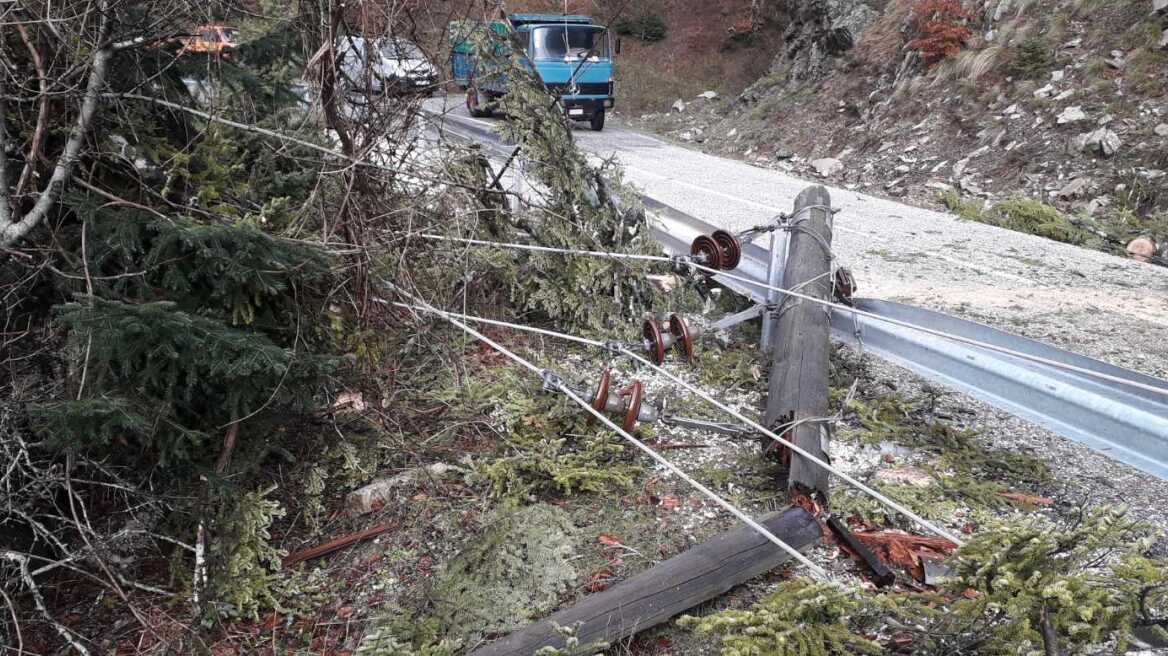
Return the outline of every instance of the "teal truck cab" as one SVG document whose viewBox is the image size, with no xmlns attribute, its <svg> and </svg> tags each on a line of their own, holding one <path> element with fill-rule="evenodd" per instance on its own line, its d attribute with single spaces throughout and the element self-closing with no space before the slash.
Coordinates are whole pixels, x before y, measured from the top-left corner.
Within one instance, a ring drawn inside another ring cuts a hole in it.
<svg viewBox="0 0 1168 656">
<path fill-rule="evenodd" d="M 558 96 L 569 119 L 589 122 L 592 130 L 603 130 L 606 111 L 614 106 L 613 62 L 613 41 L 606 27 L 595 25 L 588 16 L 534 14 L 513 14 L 505 21 L 494 21 L 485 26 L 493 34 L 496 54 L 505 56 L 514 51 L 521 52 L 524 64 L 534 71 L 552 93 Z M 489 116 L 492 102 L 505 94 L 507 81 L 505 74 L 489 71 L 490 67 L 476 60 L 475 49 L 470 40 L 475 29 L 483 29 L 482 25 L 470 26 L 466 23 L 457 22 L 450 25 L 452 78 L 466 93 L 467 110 L 474 116 Z"/>
</svg>

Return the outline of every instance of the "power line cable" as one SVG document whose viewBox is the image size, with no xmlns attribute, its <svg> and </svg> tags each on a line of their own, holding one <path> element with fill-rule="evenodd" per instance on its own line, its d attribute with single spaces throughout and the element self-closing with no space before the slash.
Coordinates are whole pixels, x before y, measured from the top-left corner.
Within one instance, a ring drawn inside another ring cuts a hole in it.
<svg viewBox="0 0 1168 656">
<path fill-rule="evenodd" d="M 420 303 L 424 311 L 434 313 L 539 376 L 546 388 L 562 393 L 584 408 L 620 436 L 693 487 L 807 567 L 818 577 L 824 579 L 828 578 L 826 571 L 733 505 L 687 474 L 667 459 L 625 431 L 578 396 L 557 376 L 548 370 L 541 369 L 534 364 L 455 318 L 452 313 L 441 311 L 410 293 L 395 286 L 389 285 L 396 291 Z"/>
<path fill-rule="evenodd" d="M 869 487 L 811 453 L 715 399 L 709 394 L 626 348 L 621 346 L 619 353 L 635 360 L 660 373 L 744 424 L 799 454 L 818 466 L 881 503 L 905 516 L 924 528 L 960 546 L 962 542 L 956 535 L 932 523 L 881 493 Z M 606 343 L 560 332 L 519 324 L 447 312 L 435 308 L 395 302 L 393 305 L 431 313 L 451 321 L 456 316 L 469 321 L 478 322 L 541 334 L 569 341 L 606 348 Z M 786 425 L 790 427 L 811 421 L 825 421 L 832 418 L 804 418 Z M 596 415 L 595 409 L 588 406 Z"/>
<path fill-rule="evenodd" d="M 914 324 L 819 298 L 788 289 L 774 286 L 693 262 L 687 258 L 682 262 L 701 271 L 783 294 L 863 317 L 916 331 L 952 341 L 1011 356 L 1019 359 L 1142 390 L 1168 397 L 1168 388 L 1147 384 L 1038 356 L 977 340 Z M 670 263 L 676 263 L 680 260 L 674 257 L 595 251 L 478 240 L 423 233 L 420 237 L 431 240 L 462 242 L 477 245 L 519 250 L 524 250 L 615 259 L 632 259 Z"/>
</svg>

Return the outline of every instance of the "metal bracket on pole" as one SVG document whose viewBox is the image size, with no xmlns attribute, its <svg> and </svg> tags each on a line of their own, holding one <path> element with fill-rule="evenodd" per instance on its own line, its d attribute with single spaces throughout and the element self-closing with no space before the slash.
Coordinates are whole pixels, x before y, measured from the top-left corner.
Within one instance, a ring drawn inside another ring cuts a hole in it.
<svg viewBox="0 0 1168 656">
<path fill-rule="evenodd" d="M 766 284 L 771 287 L 779 287 L 782 282 L 783 273 L 786 263 L 789 244 L 789 233 L 782 231 L 771 232 L 771 240 L 769 253 L 770 257 L 768 264 Z M 762 333 L 760 341 L 760 351 L 765 354 L 773 351 L 775 335 L 775 322 L 769 321 L 764 317 Z M 780 293 L 772 288 L 766 291 L 767 306 L 775 306 L 780 300 Z"/>
<path fill-rule="evenodd" d="M 712 332 L 726 330 L 730 328 L 763 315 L 767 308 L 766 304 L 757 304 L 746 310 L 726 316 L 711 324 L 708 329 Z"/>
</svg>

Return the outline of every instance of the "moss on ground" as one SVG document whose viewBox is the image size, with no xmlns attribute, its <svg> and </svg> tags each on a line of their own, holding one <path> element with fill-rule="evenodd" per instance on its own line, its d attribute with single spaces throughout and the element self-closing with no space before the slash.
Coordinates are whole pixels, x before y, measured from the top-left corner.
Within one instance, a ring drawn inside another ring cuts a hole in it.
<svg viewBox="0 0 1168 656">
<path fill-rule="evenodd" d="M 432 591 L 434 609 L 433 616 L 438 619 L 441 633 L 449 638 L 464 639 L 485 634 L 509 632 L 554 609 L 562 596 L 570 590 L 578 575 L 574 564 L 577 532 L 565 510 L 549 505 L 541 504 L 495 515 L 485 523 L 489 528 L 483 535 L 472 540 L 452 561 L 442 568 Z"/>
</svg>

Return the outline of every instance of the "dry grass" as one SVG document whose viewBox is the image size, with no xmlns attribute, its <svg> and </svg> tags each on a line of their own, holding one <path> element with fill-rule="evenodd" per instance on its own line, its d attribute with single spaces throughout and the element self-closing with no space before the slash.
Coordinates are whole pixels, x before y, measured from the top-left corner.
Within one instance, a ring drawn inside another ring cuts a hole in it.
<svg viewBox="0 0 1168 656">
<path fill-rule="evenodd" d="M 863 31 L 853 51 L 854 58 L 863 65 L 873 68 L 881 69 L 899 61 L 905 42 L 903 28 L 912 10 L 912 0 L 892 0 L 879 18 Z"/>
</svg>

